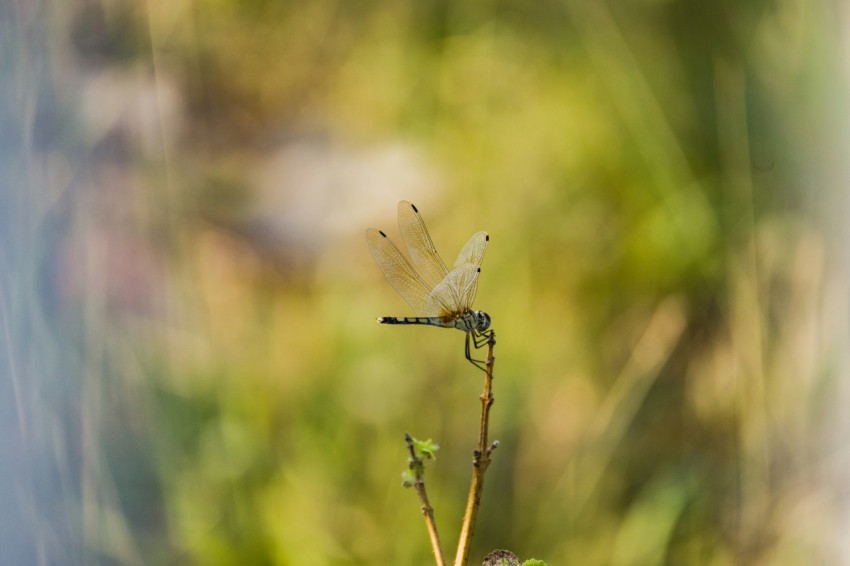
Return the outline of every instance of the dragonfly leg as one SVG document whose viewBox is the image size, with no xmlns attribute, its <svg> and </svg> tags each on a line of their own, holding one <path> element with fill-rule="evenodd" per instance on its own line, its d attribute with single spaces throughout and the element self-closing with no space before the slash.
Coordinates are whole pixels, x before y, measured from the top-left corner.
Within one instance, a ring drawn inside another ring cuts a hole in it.
<svg viewBox="0 0 850 566">
<path fill-rule="evenodd" d="M 467 360 L 479 369 L 486 372 L 485 361 L 472 358 L 471 353 L 470 342 L 470 338 L 472 335 L 472 341 L 476 349 L 477 349 L 484 345 L 485 342 L 481 342 L 479 345 L 477 338 L 473 332 L 467 332 L 465 342 L 465 356 Z"/>
<path fill-rule="evenodd" d="M 473 339 L 475 348 L 478 349 L 484 346 L 489 341 L 492 334 L 494 330 L 490 330 L 485 332 L 473 332 Z"/>
</svg>

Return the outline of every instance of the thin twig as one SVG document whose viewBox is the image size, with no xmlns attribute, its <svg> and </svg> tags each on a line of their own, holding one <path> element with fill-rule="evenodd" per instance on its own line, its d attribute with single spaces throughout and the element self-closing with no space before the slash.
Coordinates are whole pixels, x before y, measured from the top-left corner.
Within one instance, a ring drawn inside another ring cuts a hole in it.
<svg viewBox="0 0 850 566">
<path fill-rule="evenodd" d="M 430 504 L 427 494 L 424 479 L 424 465 L 423 461 L 416 453 L 413 439 L 409 433 L 405 433 L 405 440 L 410 453 L 409 468 L 414 474 L 415 480 L 413 484 L 421 503 L 421 508 L 425 521 L 437 566 L 445 566 L 445 560 L 439 536 L 433 508 Z"/>
<path fill-rule="evenodd" d="M 476 521 L 482 493 L 485 472 L 491 461 L 491 454 L 498 446 L 498 441 L 488 445 L 489 421 L 489 413 L 494 400 L 492 392 L 493 370 L 494 360 L 493 349 L 495 345 L 495 333 L 491 331 L 488 341 L 488 353 L 486 361 L 486 372 L 483 392 L 481 396 L 482 407 L 478 447 L 473 453 L 473 471 L 468 499 L 456 555 L 454 566 L 466 566 L 470 549 L 471 541 Z"/>
</svg>

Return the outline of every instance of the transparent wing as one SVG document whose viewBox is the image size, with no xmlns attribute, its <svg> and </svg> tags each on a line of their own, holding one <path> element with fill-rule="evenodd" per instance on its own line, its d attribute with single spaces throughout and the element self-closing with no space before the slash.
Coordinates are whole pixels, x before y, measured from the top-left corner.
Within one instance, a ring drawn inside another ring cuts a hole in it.
<svg viewBox="0 0 850 566">
<path fill-rule="evenodd" d="M 418 273 L 426 283 L 434 287 L 443 281 L 448 273 L 448 269 L 438 254 L 419 211 L 413 204 L 407 201 L 401 201 L 398 206 L 398 217 L 400 230 L 408 250 L 409 255 Z"/>
<path fill-rule="evenodd" d="M 461 288 L 463 292 L 460 298 L 459 305 L 463 311 L 471 307 L 477 292 L 478 277 L 480 272 L 480 266 L 489 241 L 489 236 L 487 232 L 482 231 L 476 233 L 472 236 L 461 250 L 455 263 L 453 271 L 466 266 L 472 266 L 474 269 L 474 275 L 469 272 L 470 268 L 466 267 L 468 282 L 461 282 L 467 286 Z"/>
<path fill-rule="evenodd" d="M 371 253 L 394 289 L 398 292 L 419 316 L 439 316 L 441 310 L 446 307 L 440 303 L 439 298 L 431 298 L 432 286 L 426 283 L 417 273 L 391 240 L 382 232 L 373 228 L 366 230 L 366 237 Z"/>
<path fill-rule="evenodd" d="M 466 263 L 456 267 L 434 288 L 429 297 L 430 308 L 442 308 L 440 315 L 456 314 L 464 311 L 470 307 L 475 295 L 480 268 L 471 263 Z"/>
<path fill-rule="evenodd" d="M 455 268 L 466 263 L 470 263 L 478 267 L 480 267 L 487 246 L 489 242 L 489 234 L 483 230 L 474 234 L 468 241 L 462 249 L 454 265 Z"/>
</svg>

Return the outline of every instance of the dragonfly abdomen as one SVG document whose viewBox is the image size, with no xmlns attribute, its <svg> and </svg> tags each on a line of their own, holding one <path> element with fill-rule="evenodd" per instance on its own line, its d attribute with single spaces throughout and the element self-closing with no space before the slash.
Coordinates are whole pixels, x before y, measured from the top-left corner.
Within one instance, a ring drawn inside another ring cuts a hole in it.
<svg viewBox="0 0 850 566">
<path fill-rule="evenodd" d="M 382 324 L 392 324 L 429 325 L 441 327 L 454 327 L 454 322 L 443 317 L 401 317 L 385 316 L 377 319 L 378 322 Z"/>
</svg>

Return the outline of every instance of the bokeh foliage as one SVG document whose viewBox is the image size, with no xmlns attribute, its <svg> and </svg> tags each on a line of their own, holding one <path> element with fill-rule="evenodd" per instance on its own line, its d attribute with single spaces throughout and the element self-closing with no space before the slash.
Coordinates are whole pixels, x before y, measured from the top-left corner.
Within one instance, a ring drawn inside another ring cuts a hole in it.
<svg viewBox="0 0 850 566">
<path fill-rule="evenodd" d="M 396 2 L 180 0 L 173 2 L 35 3 L 2 8 L 2 70 L 0 252 L 3 477 L 0 546 L 15 563 L 429 564 L 429 548 L 415 499 L 398 481 L 405 464 L 404 430 L 441 444 L 440 460 L 429 464 L 428 485 L 445 543 L 453 546 L 463 507 L 477 420 L 479 376 L 463 359 L 459 332 L 376 327 L 375 316 L 407 312 L 373 263 L 361 234 L 375 224 L 395 237 L 395 202 L 416 201 L 448 262 L 471 233 L 484 228 L 492 234 L 476 305 L 492 315 L 498 338 L 492 436 L 502 441 L 488 474 L 473 560 L 498 547 L 558 564 L 801 564 L 846 562 L 847 400 L 847 153 L 846 10 L 816 1 Z"/>
</svg>

